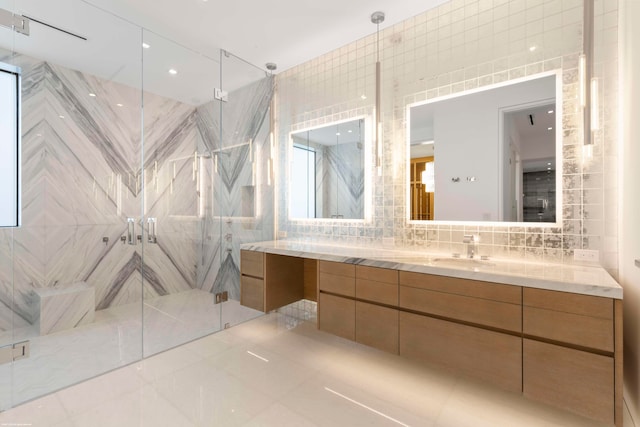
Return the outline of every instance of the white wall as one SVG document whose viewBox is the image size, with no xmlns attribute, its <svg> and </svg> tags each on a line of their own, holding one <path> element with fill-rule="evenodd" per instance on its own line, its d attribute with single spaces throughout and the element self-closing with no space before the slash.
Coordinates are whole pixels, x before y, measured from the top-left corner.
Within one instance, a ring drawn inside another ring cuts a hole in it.
<svg viewBox="0 0 640 427">
<path fill-rule="evenodd" d="M 640 199 L 637 195 L 640 191 L 640 169 L 637 164 L 640 159 L 640 125 L 637 119 L 640 109 L 640 85 L 637 80 L 640 61 L 640 0 L 622 0 L 620 6 L 621 80 L 623 139 L 621 158 L 622 174 L 620 235 L 619 281 L 624 288 L 624 355 L 625 399 L 637 426 L 640 422 L 640 269 L 634 265 L 634 259 L 640 259 Z"/>
<path fill-rule="evenodd" d="M 434 129 L 436 190 L 434 194 L 435 220 L 458 220 L 495 221 L 499 220 L 502 209 L 499 190 L 502 186 L 500 182 L 500 149 L 499 145 L 500 131 L 500 113 L 501 109 L 542 100 L 555 98 L 555 75 L 541 79 L 537 79 L 434 103 Z M 476 181 L 472 182 L 467 181 L 467 177 L 475 177 Z M 459 182 L 454 182 L 451 178 L 459 178 Z"/>
</svg>

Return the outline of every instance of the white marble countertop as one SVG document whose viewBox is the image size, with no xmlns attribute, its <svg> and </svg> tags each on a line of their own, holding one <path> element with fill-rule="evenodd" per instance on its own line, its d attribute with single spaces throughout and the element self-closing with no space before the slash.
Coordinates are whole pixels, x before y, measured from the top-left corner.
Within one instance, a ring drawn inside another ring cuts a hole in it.
<svg viewBox="0 0 640 427">
<path fill-rule="evenodd" d="M 276 254 L 400 270 L 507 284 L 535 288 L 575 293 L 619 299 L 623 299 L 623 289 L 603 268 L 596 266 L 528 262 L 523 260 L 495 259 L 484 261 L 477 259 L 454 258 L 449 254 L 445 254 L 367 246 L 349 246 L 289 240 L 278 240 L 244 244 L 240 249 Z"/>
</svg>

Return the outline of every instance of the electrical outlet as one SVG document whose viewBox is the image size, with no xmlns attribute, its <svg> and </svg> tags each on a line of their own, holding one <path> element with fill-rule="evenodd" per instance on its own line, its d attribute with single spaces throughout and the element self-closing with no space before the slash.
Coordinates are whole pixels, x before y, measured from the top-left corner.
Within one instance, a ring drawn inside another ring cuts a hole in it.
<svg viewBox="0 0 640 427">
<path fill-rule="evenodd" d="M 575 249 L 574 252 L 574 261 L 593 262 L 599 262 L 599 250 L 593 250 Z"/>
</svg>

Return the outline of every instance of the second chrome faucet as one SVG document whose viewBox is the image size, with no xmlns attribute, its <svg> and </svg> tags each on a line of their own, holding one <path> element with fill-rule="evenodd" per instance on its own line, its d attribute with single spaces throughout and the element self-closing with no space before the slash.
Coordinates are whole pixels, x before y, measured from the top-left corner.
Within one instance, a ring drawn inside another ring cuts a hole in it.
<svg viewBox="0 0 640 427">
<path fill-rule="evenodd" d="M 467 258 L 473 259 L 477 251 L 476 246 L 476 240 L 474 235 L 464 235 L 463 238 L 463 242 L 466 246 L 466 248 Z"/>
</svg>

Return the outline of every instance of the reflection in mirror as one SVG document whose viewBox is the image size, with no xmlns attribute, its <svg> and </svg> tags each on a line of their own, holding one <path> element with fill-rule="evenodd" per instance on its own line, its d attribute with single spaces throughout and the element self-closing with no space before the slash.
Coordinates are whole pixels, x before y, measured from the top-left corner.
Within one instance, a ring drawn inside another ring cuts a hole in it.
<svg viewBox="0 0 640 427">
<path fill-rule="evenodd" d="M 556 223 L 557 190 L 556 173 L 560 150 L 557 138 L 559 126 L 557 110 L 561 101 L 557 93 L 559 73 L 555 72 L 489 88 L 436 99 L 408 106 L 409 136 L 408 192 L 409 220 L 476 221 L 537 222 Z"/>
<path fill-rule="evenodd" d="M 364 188 L 365 180 L 365 121 L 363 117 L 354 120 L 326 125 L 321 127 L 291 133 L 290 137 L 291 143 L 290 218 L 298 218 L 364 219 L 365 212 Z"/>
</svg>

